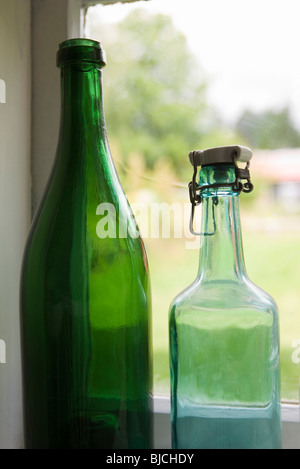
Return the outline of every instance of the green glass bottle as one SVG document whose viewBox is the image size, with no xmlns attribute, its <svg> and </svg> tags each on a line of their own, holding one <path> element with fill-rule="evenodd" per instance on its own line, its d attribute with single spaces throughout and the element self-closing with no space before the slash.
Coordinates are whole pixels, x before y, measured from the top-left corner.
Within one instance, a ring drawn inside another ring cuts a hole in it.
<svg viewBox="0 0 300 469">
<path fill-rule="evenodd" d="M 151 351 L 151 301 L 147 257 L 134 218 L 119 181 L 111 156 L 107 139 L 103 112 L 101 83 L 104 58 L 100 43 L 86 39 L 72 39 L 61 43 L 57 56 L 57 65 L 61 68 L 62 90 L 62 106 L 60 132 L 54 167 L 42 202 L 34 220 L 25 250 L 22 270 L 20 299 L 24 397 L 25 448 L 64 449 L 123 449 L 152 447 L 152 425 L 151 398 L 152 374 Z"/>
<path fill-rule="evenodd" d="M 243 253 L 239 212 L 239 193 L 243 188 L 246 193 L 253 189 L 248 168 L 252 153 L 248 148 L 236 146 L 228 146 L 193 152 L 189 156 L 194 166 L 194 176 L 190 187 L 193 210 L 196 204 L 202 203 L 200 260 L 199 272 L 194 283 L 177 296 L 171 304 L 169 320 L 170 336 L 171 401 L 172 443 L 174 449 L 280 449 L 281 437 L 278 317 L 277 306 L 272 298 L 249 280 L 246 272 Z M 237 161 L 247 162 L 246 169 L 239 168 Z M 196 181 L 197 166 L 201 166 L 198 185 Z M 244 185 L 241 179 L 247 179 Z"/>
</svg>

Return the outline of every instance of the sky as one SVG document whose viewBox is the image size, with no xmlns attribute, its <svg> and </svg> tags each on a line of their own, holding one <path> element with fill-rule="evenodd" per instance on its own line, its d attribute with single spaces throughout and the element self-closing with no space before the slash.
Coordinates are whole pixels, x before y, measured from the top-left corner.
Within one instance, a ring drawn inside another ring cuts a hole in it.
<svg viewBox="0 0 300 469">
<path fill-rule="evenodd" d="M 133 9 L 142 7 L 153 12 L 160 12 L 171 16 L 177 28 L 185 34 L 192 51 L 196 54 L 208 80 L 208 99 L 219 110 L 225 121 L 233 123 L 246 108 L 258 113 L 268 109 L 279 110 L 288 105 L 296 124 L 300 129 L 300 0 L 151 0 L 140 2 L 92 7 L 93 23 L 98 18 L 108 23 L 121 20 L 127 13 Z M 90 31 L 88 18 L 86 34 Z"/>
</svg>

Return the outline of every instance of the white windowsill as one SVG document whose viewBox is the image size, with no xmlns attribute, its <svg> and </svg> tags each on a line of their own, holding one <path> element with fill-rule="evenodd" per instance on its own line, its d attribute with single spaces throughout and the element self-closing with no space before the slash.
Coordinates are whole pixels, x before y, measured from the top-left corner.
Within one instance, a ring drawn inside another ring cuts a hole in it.
<svg viewBox="0 0 300 469">
<path fill-rule="evenodd" d="M 171 449 L 171 436 L 170 413 L 170 398 L 167 396 L 156 396 L 153 398 L 155 435 L 155 449 Z M 296 404 L 282 403 L 283 445 L 283 449 L 300 449 L 300 425 L 299 416 L 300 412 L 299 405 Z"/>
</svg>

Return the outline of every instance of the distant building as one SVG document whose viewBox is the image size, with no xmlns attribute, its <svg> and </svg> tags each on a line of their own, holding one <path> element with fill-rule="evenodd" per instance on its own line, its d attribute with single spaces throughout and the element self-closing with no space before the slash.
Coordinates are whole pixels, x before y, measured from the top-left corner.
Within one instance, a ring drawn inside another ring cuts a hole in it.
<svg viewBox="0 0 300 469">
<path fill-rule="evenodd" d="M 272 186 L 272 192 L 276 202 L 282 206 L 287 211 L 291 213 L 300 212 L 300 148 L 291 149 L 265 150 L 255 150 L 251 164 L 251 172 L 255 179 L 255 175 L 261 179 L 265 179 Z"/>
</svg>

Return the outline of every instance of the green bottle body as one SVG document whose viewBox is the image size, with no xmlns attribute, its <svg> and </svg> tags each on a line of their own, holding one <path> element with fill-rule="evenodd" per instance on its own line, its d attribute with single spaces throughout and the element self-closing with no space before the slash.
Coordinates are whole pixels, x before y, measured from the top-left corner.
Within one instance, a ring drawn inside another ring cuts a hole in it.
<svg viewBox="0 0 300 469">
<path fill-rule="evenodd" d="M 104 449 L 152 448 L 152 421 L 151 400 L 152 378 L 151 347 L 151 295 L 147 259 L 143 243 L 139 236 L 129 236 L 128 229 L 136 230 L 134 218 L 117 176 L 110 153 L 106 135 L 102 104 L 101 71 L 98 63 L 83 60 L 87 46 L 90 52 L 96 46 L 90 41 L 81 40 L 72 47 L 72 40 L 66 43 L 67 52 L 72 60 L 62 66 L 62 110 L 60 134 L 54 167 L 42 202 L 33 222 L 24 255 L 21 279 L 21 334 L 23 369 L 25 443 L 27 448 Z"/>
<path fill-rule="evenodd" d="M 200 266 L 198 275 L 194 283 L 175 298 L 170 307 L 170 352 L 172 419 L 172 443 L 174 449 L 279 449 L 281 444 L 280 391 L 278 312 L 276 304 L 270 296 L 251 282 L 247 276 L 244 263 L 240 225 L 238 193 L 226 187 L 208 189 L 203 192 Z M 234 168 L 227 165 L 216 165 L 201 168 L 200 185 L 234 182 Z"/>
</svg>

